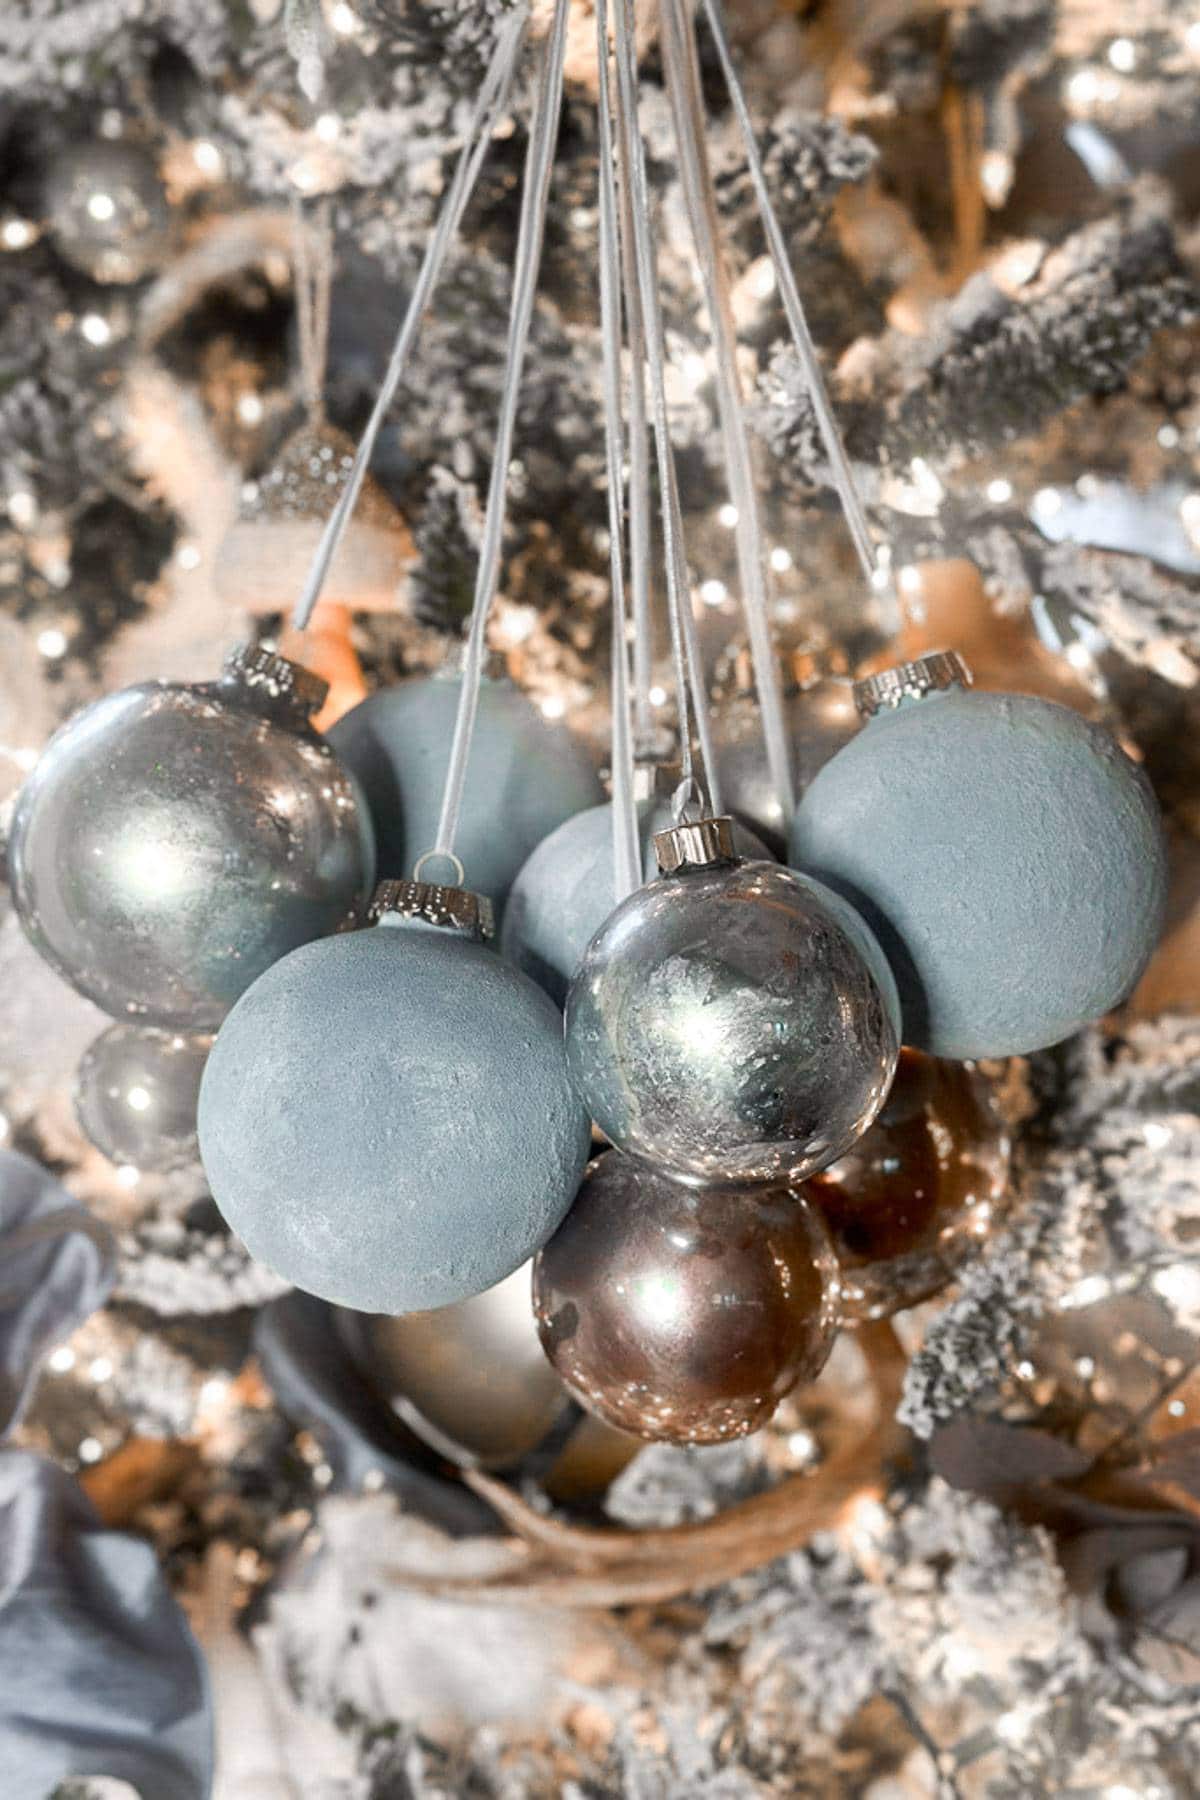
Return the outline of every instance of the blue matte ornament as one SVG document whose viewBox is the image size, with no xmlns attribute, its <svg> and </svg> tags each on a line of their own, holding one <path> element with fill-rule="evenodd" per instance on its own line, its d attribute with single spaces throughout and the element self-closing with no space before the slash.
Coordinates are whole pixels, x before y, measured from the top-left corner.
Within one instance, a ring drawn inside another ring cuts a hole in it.
<svg viewBox="0 0 1200 1800">
<path fill-rule="evenodd" d="M 235 1007 L 222 1027 L 205 1071 L 198 1113 L 201 1155 L 216 1204 L 253 1254 L 304 1291 L 359 1311 L 395 1314 L 443 1306 L 481 1293 L 512 1273 L 548 1239 L 572 1204 L 591 1141 L 588 1120 L 568 1078 L 559 1015 L 540 989 L 480 941 L 490 907 L 479 896 L 418 883 L 388 882 L 375 897 L 376 928 L 309 944 L 266 972 Z"/>
<path fill-rule="evenodd" d="M 616 905 L 611 803 L 605 803 L 569 818 L 537 847 L 518 874 L 509 895 L 501 938 L 503 953 L 521 968 L 561 1006 L 588 944 Z M 674 821 L 668 801 L 647 799 L 637 805 L 644 879 L 652 880 L 658 873 L 653 836 L 669 829 Z M 733 838 L 735 853 L 747 860 L 775 860 L 751 829 L 733 820 Z"/>
<path fill-rule="evenodd" d="M 958 657 L 938 653 L 860 683 L 859 703 L 870 722 L 822 769 L 801 801 L 790 835 L 790 862 L 841 891 L 867 918 L 890 959 L 902 997 L 905 1042 L 941 1057 L 970 1058 L 1025 1054 L 1058 1042 L 1119 1003 L 1134 986 L 1155 945 L 1163 921 L 1167 879 L 1165 845 L 1151 785 L 1107 731 L 1059 705 L 1031 697 L 964 690 L 969 675 Z"/>
<path fill-rule="evenodd" d="M 513 683 L 483 679 L 454 846 L 472 888 L 502 907 L 516 874 L 534 848 L 563 821 L 604 798 L 599 777 L 584 747 L 560 724 L 551 724 Z M 379 875 L 400 878 L 410 875 L 418 858 L 436 844 L 438 822 L 461 690 L 461 676 L 445 673 L 376 691 L 337 722 L 328 735 L 332 748 L 363 785 L 375 828 Z"/>
</svg>

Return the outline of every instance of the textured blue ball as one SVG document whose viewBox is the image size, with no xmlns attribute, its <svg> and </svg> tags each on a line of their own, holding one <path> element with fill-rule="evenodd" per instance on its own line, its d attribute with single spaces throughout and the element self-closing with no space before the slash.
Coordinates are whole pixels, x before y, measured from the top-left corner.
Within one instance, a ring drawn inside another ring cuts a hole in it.
<svg viewBox="0 0 1200 1800">
<path fill-rule="evenodd" d="M 1131 990 L 1154 948 L 1163 920 L 1167 877 L 1165 848 L 1155 799 L 1147 781 L 1108 732 L 1060 706 L 1034 698 L 954 688 L 879 713 L 814 779 L 799 808 L 790 834 L 789 861 L 841 890 L 869 921 L 892 963 L 904 1006 L 904 1041 L 939 1056 L 965 1058 L 1027 1053 L 1058 1042 L 1120 1002 Z"/>
<path fill-rule="evenodd" d="M 616 906 L 611 803 L 605 803 L 569 818 L 538 846 L 520 870 L 509 894 L 501 940 L 503 951 L 561 1006 L 589 942 Z M 673 824 L 670 803 L 645 801 L 638 807 L 644 878 L 649 881 L 659 873 L 652 838 Z M 747 860 L 773 860 L 769 851 L 749 828 L 736 821 L 732 829 L 737 853 Z"/>
<path fill-rule="evenodd" d="M 540 841 L 570 816 L 602 800 L 602 787 L 586 750 L 565 727 L 549 723 L 516 686 L 505 680 L 483 681 L 455 849 L 464 866 L 466 885 L 502 904 L 521 865 Z M 417 858 L 434 845 L 461 688 L 460 676 L 440 675 L 377 691 L 341 719 L 328 734 L 331 745 L 365 790 L 376 833 L 379 876 L 407 878 Z"/>
<path fill-rule="evenodd" d="M 444 1306 L 482 1292 L 513 1272 L 551 1236 L 572 1202 L 589 1152 L 589 1124 L 568 1080 L 559 1015 L 538 988 L 491 950 L 454 933 L 416 924 L 385 924 L 304 947 L 267 971 L 241 999 L 222 1026 L 205 1072 L 199 1107 L 200 1149 L 214 1198 L 227 1220 L 255 1256 L 306 1291 L 360 1311 L 398 1313 Z"/>
</svg>

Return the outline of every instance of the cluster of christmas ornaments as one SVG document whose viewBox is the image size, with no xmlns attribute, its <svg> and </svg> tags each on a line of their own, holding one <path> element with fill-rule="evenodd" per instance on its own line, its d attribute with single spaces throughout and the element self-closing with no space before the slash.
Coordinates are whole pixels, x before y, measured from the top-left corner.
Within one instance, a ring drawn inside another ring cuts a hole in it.
<svg viewBox="0 0 1200 1800">
<path fill-rule="evenodd" d="M 214 1198 L 249 1249 L 301 1288 L 358 1313 L 432 1318 L 509 1282 L 532 1259 L 533 1314 L 552 1370 L 587 1409 L 618 1431 L 682 1442 L 713 1442 L 757 1429 L 787 1391 L 819 1371 L 840 1322 L 883 1315 L 935 1291 L 988 1231 L 1005 1199 L 1008 1143 L 974 1059 L 1028 1052 L 1057 1041 L 1125 996 L 1154 947 L 1166 895 L 1164 846 L 1149 784 L 1106 731 L 1043 699 L 970 691 L 959 659 L 942 653 L 870 678 L 855 693 L 866 726 L 823 761 L 790 824 L 790 868 L 772 861 L 748 828 L 718 817 L 670 824 L 649 786 L 639 805 L 643 847 L 660 872 L 614 909 L 610 812 L 587 756 L 506 682 L 484 682 L 456 851 L 475 879 L 470 890 L 408 879 L 415 857 L 432 843 L 461 682 L 440 676 L 373 694 L 321 741 L 307 724 L 320 688 L 280 658 L 247 652 L 209 687 L 147 685 L 99 702 L 58 733 L 19 799 L 9 852 L 15 901 L 33 942 L 64 976 L 121 1020 L 84 1060 L 80 1107 L 94 1141 L 125 1160 L 183 1153 L 200 1068 L 199 1144 Z M 588 1167 L 593 1123 L 613 1146 Z M 377 847 L 382 882 L 367 909 Z"/>
</svg>

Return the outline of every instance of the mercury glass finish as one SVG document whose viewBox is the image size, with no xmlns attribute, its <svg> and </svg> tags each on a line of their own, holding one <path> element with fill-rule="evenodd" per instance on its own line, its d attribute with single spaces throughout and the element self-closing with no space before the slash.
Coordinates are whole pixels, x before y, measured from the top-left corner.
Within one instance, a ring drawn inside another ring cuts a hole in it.
<svg viewBox="0 0 1200 1800">
<path fill-rule="evenodd" d="M 228 678 L 201 686 L 144 683 L 103 698 L 68 722 L 52 739 L 17 800 L 8 852 L 13 898 L 25 929 L 37 950 L 66 980 L 115 1017 L 133 1016 L 170 1029 L 211 1030 L 256 976 L 300 944 L 333 931 L 348 918 L 373 877 L 370 825 L 354 782 L 303 718 L 288 714 L 267 690 Z"/>
<path fill-rule="evenodd" d="M 46 185 L 46 213 L 57 249 L 68 262 L 102 284 L 127 284 L 140 280 L 158 266 L 169 249 L 171 218 L 166 195 L 151 153 L 135 144 L 99 142 L 64 152 L 52 165 Z"/>
<path fill-rule="evenodd" d="M 817 1213 L 788 1187 L 689 1190 L 632 1158 L 610 1151 L 591 1165 L 570 1214 L 534 1263 L 534 1306 L 543 1347 L 556 1372 L 585 1405 L 611 1425 L 647 1438 L 683 1444 L 713 1443 L 744 1436 L 764 1425 L 787 1392 L 820 1373 L 839 1323 L 837 1263 Z"/>
<path fill-rule="evenodd" d="M 875 1123 L 847 1154 L 806 1183 L 805 1192 L 820 1211 L 830 1231 L 842 1271 L 842 1311 L 847 1320 L 877 1319 L 910 1307 L 938 1292 L 982 1245 L 1008 1208 L 1010 1139 L 986 1077 L 974 1066 L 936 1059 L 904 1049 L 889 1097 Z"/>
<path fill-rule="evenodd" d="M 201 1077 L 213 1039 L 206 1035 L 183 1035 L 150 1027 L 116 1024 L 95 1040 L 82 1057 L 76 1077 L 75 1102 L 79 1124 L 92 1144 L 113 1162 L 146 1171 L 167 1172 L 199 1163 L 196 1116 Z"/>
<path fill-rule="evenodd" d="M 565 1038 L 571 1075 L 595 1122 L 617 1147 L 644 1157 L 683 1182 L 702 1184 L 800 1179 L 843 1154 L 873 1119 L 888 1092 L 899 1049 L 899 1008 L 891 975 L 874 939 L 848 904 L 815 882 L 770 863 L 728 863 L 661 878 L 627 898 L 594 937 L 568 995 Z"/>
</svg>

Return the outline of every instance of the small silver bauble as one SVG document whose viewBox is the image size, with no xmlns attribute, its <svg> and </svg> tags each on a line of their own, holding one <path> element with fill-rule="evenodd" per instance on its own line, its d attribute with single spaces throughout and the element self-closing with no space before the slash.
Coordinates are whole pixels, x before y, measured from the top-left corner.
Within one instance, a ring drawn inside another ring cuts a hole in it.
<svg viewBox="0 0 1200 1800">
<path fill-rule="evenodd" d="M 886 1098 L 899 1052 L 899 1008 L 893 978 L 873 936 L 847 903 L 817 883 L 772 864 L 735 860 L 729 819 L 705 819 L 664 834 L 656 841 L 664 876 L 622 902 L 593 939 L 569 993 L 566 1014 L 567 1055 L 573 1079 L 593 1118 L 614 1143 L 689 1184 L 799 1179 L 835 1160 L 864 1132 Z"/>
<path fill-rule="evenodd" d="M 528 1263 L 484 1293 L 446 1307 L 394 1317 L 337 1310 L 338 1330 L 373 1387 L 384 1395 L 402 1423 L 440 1454 L 459 1465 L 537 1473 L 543 1487 L 555 1498 L 582 1497 L 602 1492 L 641 1447 L 637 1440 L 578 1410 L 543 1353 L 532 1305 L 532 1264 Z"/>
<path fill-rule="evenodd" d="M 171 217 L 166 195 L 151 153 L 134 143 L 98 142 L 63 152 L 51 166 L 46 183 L 46 210 L 51 234 L 62 257 L 96 281 L 108 284 L 128 284 L 142 279 L 162 263 L 170 244 Z"/>
<path fill-rule="evenodd" d="M 36 949 L 66 980 L 110 1013 L 174 1029 L 209 1031 L 260 973 L 300 944 L 332 932 L 348 918 L 373 878 L 370 823 L 355 784 L 306 720 L 324 696 L 325 684 L 279 657 L 248 650 L 232 654 L 221 681 L 197 686 L 147 682 L 103 698 L 71 719 L 50 742 L 18 798 L 7 851 L 12 892 L 22 924 Z"/>
<path fill-rule="evenodd" d="M 75 1104 L 80 1125 L 91 1143 L 113 1162 L 146 1171 L 167 1172 L 199 1162 L 196 1121 L 200 1082 L 213 1039 L 206 1035 L 182 1035 L 151 1027 L 115 1024 L 94 1041 L 81 1060 L 76 1077 Z"/>
</svg>

